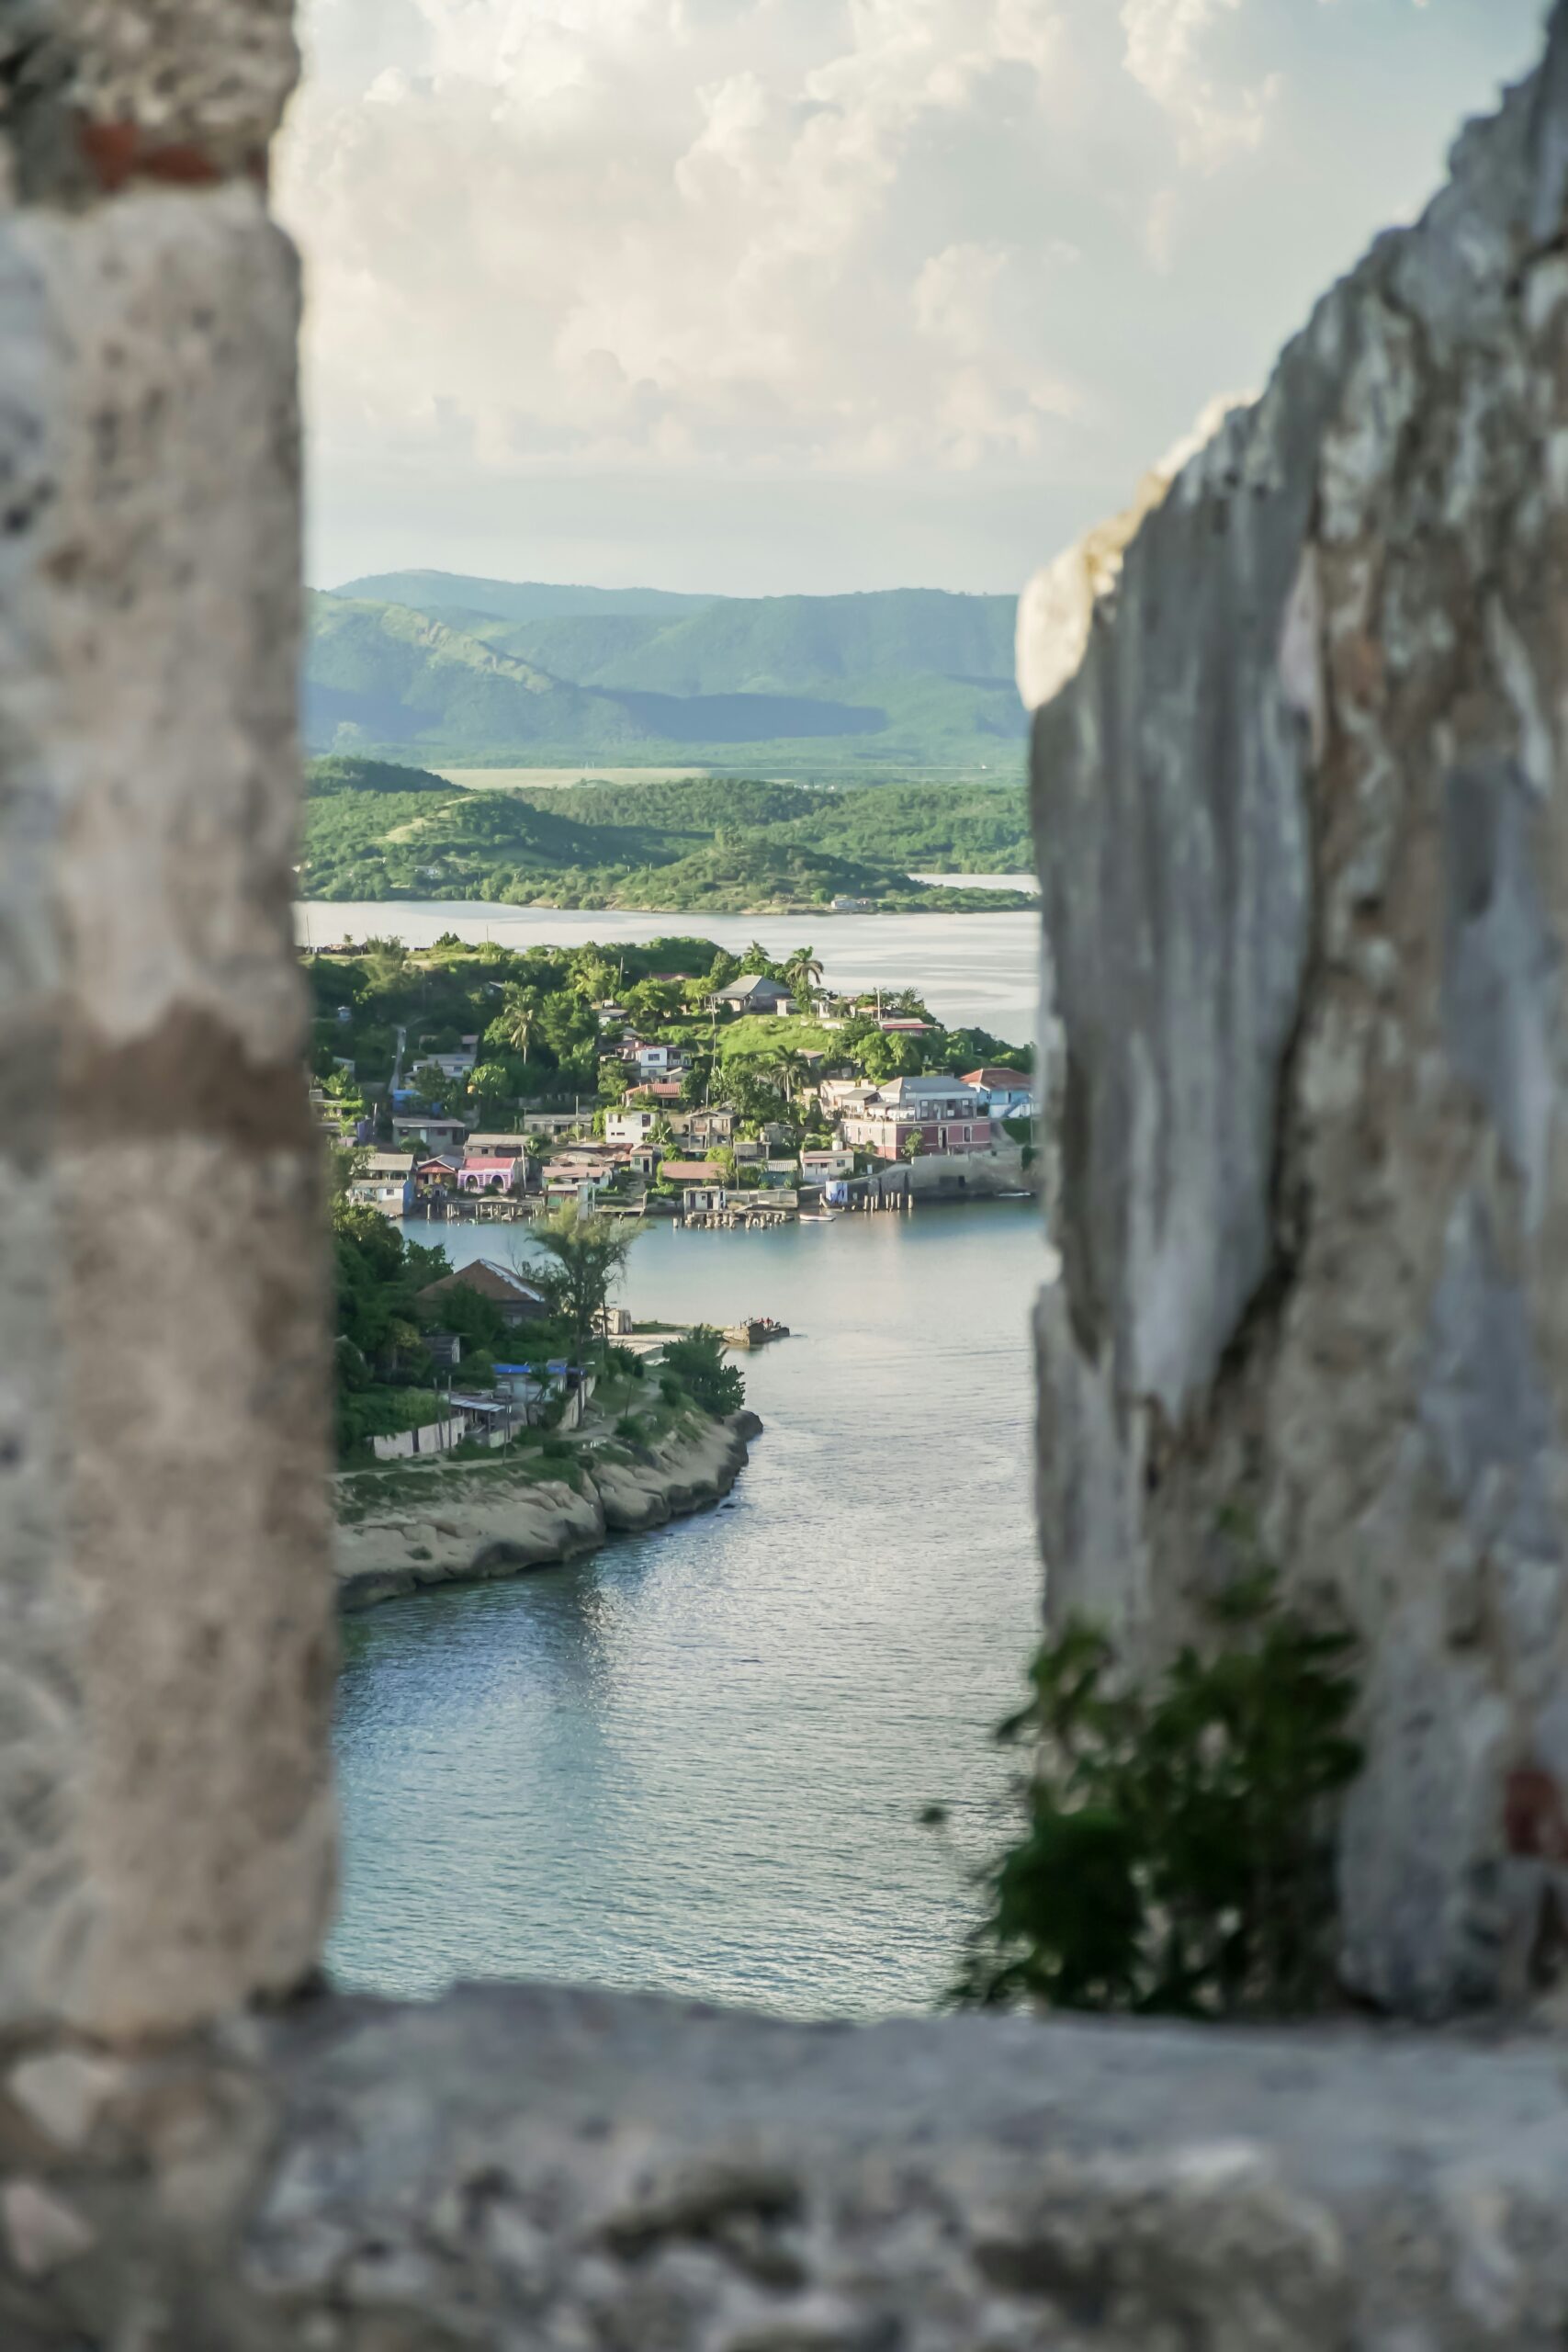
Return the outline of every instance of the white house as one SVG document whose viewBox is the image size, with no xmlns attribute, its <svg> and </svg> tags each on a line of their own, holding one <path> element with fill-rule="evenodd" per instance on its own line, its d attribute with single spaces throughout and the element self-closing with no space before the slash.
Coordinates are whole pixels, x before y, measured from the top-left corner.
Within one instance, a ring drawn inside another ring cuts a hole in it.
<svg viewBox="0 0 1568 2352">
<path fill-rule="evenodd" d="M 964 1082 L 986 1094 L 990 1114 L 995 1120 L 1009 1117 L 1027 1118 L 1033 1114 L 1033 1082 L 1028 1075 L 1010 1069 L 988 1066 L 965 1074 Z"/>
<path fill-rule="evenodd" d="M 649 1108 L 621 1107 L 608 1110 L 605 1114 L 605 1140 L 615 1145 L 637 1145 L 649 1135 L 660 1114 Z"/>
<path fill-rule="evenodd" d="M 818 1183 L 852 1175 L 854 1171 L 855 1154 L 847 1145 L 829 1148 L 804 1148 L 800 1156 L 801 1176 L 806 1183 Z"/>
</svg>

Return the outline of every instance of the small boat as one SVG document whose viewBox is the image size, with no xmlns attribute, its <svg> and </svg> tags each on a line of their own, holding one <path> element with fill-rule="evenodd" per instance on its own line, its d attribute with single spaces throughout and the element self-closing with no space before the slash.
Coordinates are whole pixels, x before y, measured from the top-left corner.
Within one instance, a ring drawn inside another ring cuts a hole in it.
<svg viewBox="0 0 1568 2352">
<path fill-rule="evenodd" d="M 830 1211 L 810 1212 L 799 1212 L 796 1222 L 831 1224 L 839 1221 L 838 1214 Z"/>
</svg>

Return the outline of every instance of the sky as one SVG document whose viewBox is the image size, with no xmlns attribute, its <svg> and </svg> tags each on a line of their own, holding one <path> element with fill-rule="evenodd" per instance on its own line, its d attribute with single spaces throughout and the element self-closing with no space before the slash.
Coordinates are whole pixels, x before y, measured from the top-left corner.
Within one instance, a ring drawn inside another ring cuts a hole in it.
<svg viewBox="0 0 1568 2352">
<path fill-rule="evenodd" d="M 1010 593 L 1080 530 L 1122 504 L 1139 476 L 1216 395 L 1260 388 L 1281 343 L 1382 226 L 1413 217 L 1438 184 L 1452 132 L 1534 60 L 1543 0 L 302 0 L 307 70 L 279 153 L 278 206 L 306 256 L 310 578 L 318 585 L 413 565 L 501 577 L 750 594 L 917 585 Z"/>
</svg>

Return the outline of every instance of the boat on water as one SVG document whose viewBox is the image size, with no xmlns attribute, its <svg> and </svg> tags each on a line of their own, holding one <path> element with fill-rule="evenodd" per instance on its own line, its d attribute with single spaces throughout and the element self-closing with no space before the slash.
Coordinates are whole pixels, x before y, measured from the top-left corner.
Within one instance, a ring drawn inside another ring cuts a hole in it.
<svg viewBox="0 0 1568 2352">
<path fill-rule="evenodd" d="M 831 1224 L 840 1221 L 838 1214 L 831 1211 L 810 1212 L 803 1211 L 797 1214 L 797 1222 L 809 1223 Z"/>
<path fill-rule="evenodd" d="M 790 1336 L 789 1328 L 769 1317 L 754 1317 L 728 1329 L 723 1335 L 729 1345 L 738 1348 L 755 1348 Z"/>
</svg>

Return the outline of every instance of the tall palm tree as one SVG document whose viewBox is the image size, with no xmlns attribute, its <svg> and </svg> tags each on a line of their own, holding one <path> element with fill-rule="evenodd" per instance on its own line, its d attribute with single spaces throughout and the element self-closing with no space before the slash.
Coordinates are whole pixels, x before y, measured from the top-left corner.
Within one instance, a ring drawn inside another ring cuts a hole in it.
<svg viewBox="0 0 1568 2352">
<path fill-rule="evenodd" d="M 784 967 L 784 978 L 796 997 L 804 997 L 813 988 L 820 984 L 824 976 L 824 967 L 812 947 L 807 946 L 795 950 Z"/>
<path fill-rule="evenodd" d="M 803 1054 L 793 1046 L 784 1046 L 774 1049 L 766 1057 L 766 1066 L 770 1071 L 777 1074 L 786 1102 L 793 1105 L 808 1067 Z"/>
<path fill-rule="evenodd" d="M 507 988 L 503 1000 L 502 1017 L 507 1042 L 519 1051 L 524 1063 L 527 1062 L 529 1046 L 539 1010 L 538 991 L 513 982 Z"/>
</svg>

